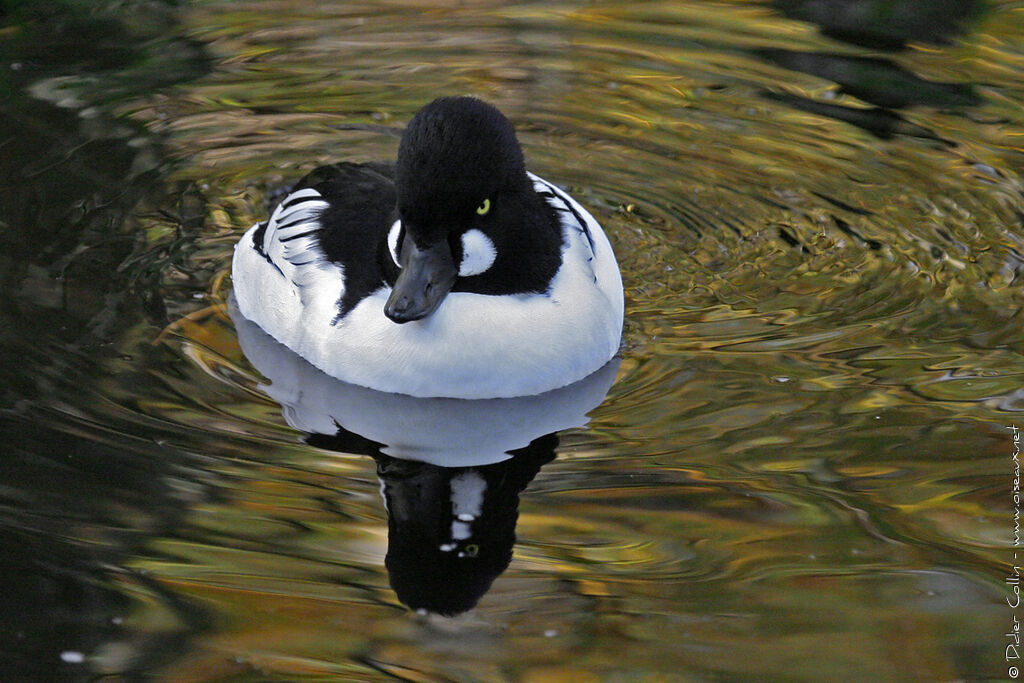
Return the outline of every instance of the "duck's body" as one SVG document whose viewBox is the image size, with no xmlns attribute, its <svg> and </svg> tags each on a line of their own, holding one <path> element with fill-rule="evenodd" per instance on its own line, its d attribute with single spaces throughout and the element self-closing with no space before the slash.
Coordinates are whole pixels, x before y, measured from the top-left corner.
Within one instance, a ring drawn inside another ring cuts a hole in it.
<svg viewBox="0 0 1024 683">
<path fill-rule="evenodd" d="M 416 116 L 403 138 L 397 166 L 341 164 L 318 169 L 299 182 L 267 221 L 252 227 L 236 246 L 233 264 L 234 291 L 241 314 L 330 376 L 378 390 L 426 397 L 487 398 L 533 395 L 575 382 L 604 365 L 618 350 L 623 316 L 622 282 L 607 236 L 590 214 L 561 190 L 522 169 L 518 144 L 510 151 L 504 130 L 489 131 L 497 110 L 470 98 L 444 98 L 429 105 Z"/>
</svg>

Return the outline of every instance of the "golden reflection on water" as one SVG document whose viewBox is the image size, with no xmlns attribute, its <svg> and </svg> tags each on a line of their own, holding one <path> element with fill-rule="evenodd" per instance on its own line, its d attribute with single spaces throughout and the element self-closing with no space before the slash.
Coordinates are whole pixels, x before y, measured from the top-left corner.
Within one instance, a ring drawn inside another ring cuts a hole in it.
<svg viewBox="0 0 1024 683">
<path fill-rule="evenodd" d="M 158 135 L 173 159 L 165 202 L 139 208 L 128 222 L 142 237 L 125 270 L 156 273 L 171 326 L 154 346 L 159 331 L 140 323 L 121 342 L 146 383 L 110 376 L 99 389 L 98 420 L 164 429 L 206 460 L 180 466 L 218 494 L 190 502 L 183 524 L 151 539 L 128 563 L 159 586 L 215 615 L 179 658 L 160 667 L 156 679 L 208 681 L 259 675 L 269 680 L 953 680 L 1002 676 L 1000 635 L 1010 614 L 1000 603 L 1011 525 L 1007 518 L 1011 439 L 1006 429 L 1024 409 L 1020 276 L 1024 261 L 1019 141 L 1024 133 L 1024 14 L 1012 2 L 994 3 L 951 45 L 913 42 L 902 51 L 875 50 L 829 39 L 814 24 L 785 16 L 776 3 L 321 3 L 200 1 L 182 12 L 186 32 L 213 53 L 216 68 L 197 80 L 119 104 L 118 114 Z M 514 560 L 473 613 L 448 622 L 412 616 L 396 601 L 383 568 L 388 524 L 372 459 L 308 447 L 264 392 L 224 313 L 231 248 L 238 235 L 264 213 L 267 195 L 319 163 L 393 157 L 397 132 L 417 108 L 437 94 L 469 92 L 498 104 L 517 125 L 531 168 L 569 188 L 607 226 L 627 285 L 627 323 L 618 381 L 587 427 L 563 431 L 557 454 L 521 495 Z M 170 629 L 152 594 L 136 588 L 136 629 L 151 634 Z M 886 108 L 865 97 L 918 98 L 911 106 Z"/>
<path fill-rule="evenodd" d="M 339 158 L 389 158 L 396 142 L 382 127 L 398 128 L 433 92 L 474 92 L 499 104 L 517 123 L 532 166 L 571 187 L 610 229 L 628 287 L 628 324 L 619 382 L 587 430 L 563 435 L 559 461 L 547 466 L 523 497 L 515 562 L 482 604 L 479 620 L 505 637 L 481 635 L 475 652 L 453 657 L 426 625 L 409 625 L 379 583 L 379 562 L 354 533 L 381 524 L 381 511 L 347 502 L 345 512 L 361 522 L 331 544 L 342 563 L 365 574 L 332 586 L 286 587 L 302 570 L 241 556 L 192 566 L 249 567 L 251 579 L 229 569 L 225 612 L 247 614 L 245 593 L 254 589 L 288 615 L 279 634 L 261 617 L 258 638 L 216 645 L 283 676 L 341 671 L 339 662 L 361 658 L 353 677 L 374 670 L 483 680 L 632 672 L 641 678 L 693 670 L 820 679 L 821 673 L 882 681 L 957 675 L 943 630 L 992 621 L 1001 534 L 1000 477 L 1006 473 L 1004 425 L 1020 407 L 1019 241 L 1014 232 L 1023 205 L 1010 141 L 1020 128 L 1020 61 L 1006 45 L 990 60 L 991 44 L 1015 15 L 1004 13 L 951 47 L 900 52 L 893 66 L 935 82 L 973 82 L 983 103 L 966 114 L 956 108 L 906 109 L 886 141 L 842 118 L 862 105 L 826 79 L 773 65 L 756 55 L 767 48 L 860 57 L 864 50 L 825 41 L 812 25 L 787 20 L 767 7 L 666 3 L 591 7 L 444 7 L 413 16 L 398 3 L 366 22 L 368 6 L 292 17 L 294 30 L 269 21 L 266 3 L 224 18 L 215 4 L 191 19 L 197 27 L 220 25 L 214 45 L 226 68 L 138 117 L 165 110 L 181 179 L 211 183 L 205 200 L 224 211 L 207 228 L 236 233 L 260 214 L 259 193 L 315 164 Z M 310 608 L 333 638 L 309 644 L 300 600 L 309 592 L 332 604 L 369 590 L 383 603 Z M 277 515 L 303 499 L 297 490 L 265 508 Z M 637 644 L 627 664 L 609 656 L 623 639 Z M 366 470 L 344 486 L 349 496 L 374 484 Z M 207 596 L 207 580 L 181 589 Z M 285 460 L 319 472 L 294 451 Z M 996 670 L 992 657 L 965 671 Z M 747 657 L 728 657 L 742 641 Z"/>
</svg>

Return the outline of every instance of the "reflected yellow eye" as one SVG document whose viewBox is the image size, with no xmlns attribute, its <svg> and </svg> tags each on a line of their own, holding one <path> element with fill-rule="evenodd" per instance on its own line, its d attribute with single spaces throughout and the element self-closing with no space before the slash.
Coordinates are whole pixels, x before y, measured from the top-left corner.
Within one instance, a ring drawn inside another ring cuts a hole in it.
<svg viewBox="0 0 1024 683">
<path fill-rule="evenodd" d="M 476 208 L 476 213 L 481 216 L 485 215 L 489 212 L 490 208 L 490 199 L 484 199 L 481 205 Z"/>
</svg>

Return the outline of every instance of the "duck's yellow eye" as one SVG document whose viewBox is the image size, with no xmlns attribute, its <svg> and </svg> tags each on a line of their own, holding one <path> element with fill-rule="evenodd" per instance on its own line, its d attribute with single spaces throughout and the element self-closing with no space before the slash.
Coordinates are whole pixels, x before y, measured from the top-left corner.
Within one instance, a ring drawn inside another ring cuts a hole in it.
<svg viewBox="0 0 1024 683">
<path fill-rule="evenodd" d="M 490 208 L 490 199 L 484 199 L 481 205 L 476 208 L 476 213 L 481 216 L 485 215 L 489 212 Z"/>
</svg>

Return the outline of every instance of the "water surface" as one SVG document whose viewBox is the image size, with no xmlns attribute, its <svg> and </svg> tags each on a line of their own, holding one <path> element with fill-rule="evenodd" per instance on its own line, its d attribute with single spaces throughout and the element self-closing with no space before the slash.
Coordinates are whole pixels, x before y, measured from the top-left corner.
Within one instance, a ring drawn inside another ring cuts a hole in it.
<svg viewBox="0 0 1024 683">
<path fill-rule="evenodd" d="M 0 560 L 5 571 L 0 652 L 2 680 L 345 681 L 913 681 L 1006 679 L 1006 631 L 1023 615 L 1006 604 L 1013 556 L 1013 426 L 1024 428 L 1021 147 L 1024 136 L 1024 10 L 1015 2 L 816 1 L 647 3 L 335 2 L 197 0 L 173 8 L 146 2 L 9 10 L 0 33 L 0 375 L 3 475 L 0 485 Z M 509 425 L 516 429 L 444 433 L 446 411 L 335 386 L 248 334 L 230 312 L 230 249 L 280 189 L 320 163 L 391 158 L 402 126 L 420 106 L 439 94 L 474 94 L 497 104 L 516 125 L 531 169 L 571 191 L 604 224 L 624 270 L 628 318 L 619 363 L 577 394 L 478 410 L 463 426 Z M 439 560 L 416 543 L 443 532 L 455 549 Z M 442 602 L 461 616 L 417 614 Z M 454 551 L 474 562 L 447 566 Z"/>
</svg>

